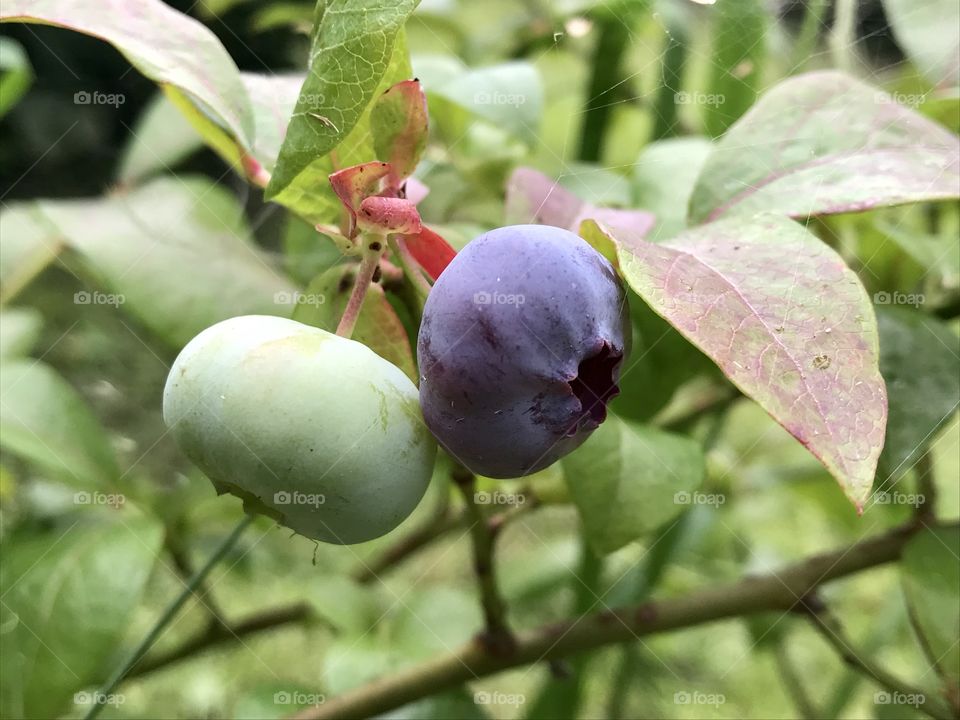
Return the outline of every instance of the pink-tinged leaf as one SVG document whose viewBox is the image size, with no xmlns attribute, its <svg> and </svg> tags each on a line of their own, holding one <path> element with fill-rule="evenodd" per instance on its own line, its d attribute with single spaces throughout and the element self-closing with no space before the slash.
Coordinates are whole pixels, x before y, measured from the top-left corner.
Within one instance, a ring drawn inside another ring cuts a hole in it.
<svg viewBox="0 0 960 720">
<path fill-rule="evenodd" d="M 638 210 L 624 210 L 598 207 L 581 199 L 554 180 L 532 168 L 520 167 L 515 170 L 508 181 L 506 193 L 506 214 L 510 222 L 542 224 L 559 227 L 577 232 L 582 221 L 593 219 L 633 232 L 642 236 L 646 235 L 654 225 L 655 219 L 651 213 Z"/>
<path fill-rule="evenodd" d="M 838 71 L 824 71 L 805 74 L 786 80 L 767 92 L 720 140 L 706 162 L 690 199 L 690 223 L 700 223 L 734 213 L 751 215 L 762 210 L 798 217 L 868 210 L 872 208 L 928 200 L 950 199 L 960 196 L 960 143 L 954 134 L 912 110 L 896 103 L 890 95 Z"/>
<path fill-rule="evenodd" d="M 602 226 L 595 230 L 606 233 L 615 244 L 623 275 L 632 288 L 659 314 L 717 363 L 730 380 L 765 409 L 816 456 L 837 479 L 846 494 L 860 511 L 869 495 L 883 442 L 887 415 L 887 391 L 879 370 L 878 332 L 872 305 L 858 278 L 835 252 L 796 223 L 778 215 L 765 214 L 752 217 L 736 217 L 694 228 L 663 244 L 653 244 L 629 232 Z"/>
<path fill-rule="evenodd" d="M 357 217 L 357 224 L 364 231 L 382 234 L 394 233 L 406 235 L 419 233 L 422 227 L 420 216 L 415 205 L 408 200 L 398 198 L 375 196 L 365 198 L 361 203 Z"/>
<path fill-rule="evenodd" d="M 330 185 L 349 215 L 349 225 L 346 229 L 346 235 L 351 238 L 355 235 L 357 216 L 362 202 L 365 198 L 378 192 L 381 180 L 389 174 L 390 170 L 388 163 L 374 161 L 353 166 L 330 174 L 328 178 Z"/>
<path fill-rule="evenodd" d="M 329 181 L 334 191 L 345 207 L 355 212 L 359 209 L 362 200 L 367 197 L 378 193 L 380 181 L 390 173 L 389 163 L 373 161 L 342 169 L 329 175 Z"/>
<path fill-rule="evenodd" d="M 408 177 L 403 186 L 403 195 L 416 205 L 426 198 L 430 191 L 429 187 L 420 181 L 413 177 Z"/>
<path fill-rule="evenodd" d="M 0 20 L 48 24 L 96 37 L 114 46 L 145 76 L 159 83 L 173 86 L 203 103 L 245 148 L 251 148 L 254 135 L 254 120 L 249 101 L 237 67 L 215 35 L 198 21 L 173 9 L 160 0 L 138 0 L 134 2 L 114 0 L 4 0 L 0 14 Z M 94 88 L 77 93 L 90 95 Z"/>
<path fill-rule="evenodd" d="M 408 249 L 414 258 L 433 279 L 437 279 L 443 271 L 456 255 L 456 250 L 442 237 L 424 225 L 418 233 L 406 236 L 405 241 Z"/>
<path fill-rule="evenodd" d="M 389 184 L 393 188 L 399 188 L 403 179 L 413 173 L 425 149 L 428 135 L 428 115 L 426 98 L 418 79 L 397 83 L 384 92 L 373 104 L 370 117 L 370 125 L 377 157 L 389 162 L 392 168 Z"/>
</svg>

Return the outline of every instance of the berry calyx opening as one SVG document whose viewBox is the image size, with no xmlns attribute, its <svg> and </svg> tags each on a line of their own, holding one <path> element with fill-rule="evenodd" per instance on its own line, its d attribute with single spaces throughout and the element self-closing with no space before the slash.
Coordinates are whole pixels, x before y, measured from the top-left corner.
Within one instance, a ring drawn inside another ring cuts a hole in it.
<svg viewBox="0 0 960 720">
<path fill-rule="evenodd" d="M 586 358 L 579 364 L 577 376 L 568 382 L 574 396 L 580 401 L 582 412 L 577 422 L 567 434 L 573 435 L 579 427 L 597 427 L 606 419 L 607 403 L 620 392 L 614 377 L 615 373 L 623 358 L 622 354 L 604 342 L 596 353 Z"/>
</svg>

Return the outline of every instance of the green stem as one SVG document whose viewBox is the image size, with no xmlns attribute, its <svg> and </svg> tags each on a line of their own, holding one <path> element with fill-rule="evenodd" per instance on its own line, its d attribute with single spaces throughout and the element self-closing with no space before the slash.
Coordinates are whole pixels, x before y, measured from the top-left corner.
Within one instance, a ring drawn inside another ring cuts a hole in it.
<svg viewBox="0 0 960 720">
<path fill-rule="evenodd" d="M 246 515 L 235 527 L 228 537 L 224 540 L 207 561 L 193 576 L 125 662 L 119 666 L 98 691 L 84 720 L 92 720 L 98 716 L 104 705 L 107 698 L 155 643 L 183 606 L 205 579 L 210 572 L 232 548 L 242 534 L 255 519 L 253 515 Z"/>
<path fill-rule="evenodd" d="M 830 47 L 832 59 L 837 68 L 849 72 L 853 72 L 856 64 L 855 45 L 855 37 L 858 1 L 854 0 L 837 0 L 835 7 L 835 16 L 833 29 L 830 38 Z"/>
<path fill-rule="evenodd" d="M 588 162 L 599 161 L 601 154 L 604 137 L 616 96 L 616 89 L 620 81 L 620 65 L 630 37 L 629 18 L 621 16 L 616 10 L 623 12 L 624 8 L 619 6 L 599 12 L 596 21 L 596 32 L 599 36 L 592 60 L 592 71 L 587 93 L 579 154 L 579 159 Z"/>
<path fill-rule="evenodd" d="M 476 481 L 473 473 L 462 467 L 455 467 L 453 473 L 454 482 L 461 492 L 465 502 L 472 541 L 474 569 L 481 595 L 481 601 L 485 622 L 485 631 L 481 637 L 482 642 L 493 655 L 506 655 L 512 652 L 514 641 L 506 619 L 506 605 L 500 593 L 495 576 L 494 561 L 495 536 L 480 506 L 476 500 Z"/>
<path fill-rule="evenodd" d="M 827 0 L 808 0 L 804 17 L 794 48 L 794 72 L 802 71 L 809 59 L 814 53 L 820 30 L 823 25 L 823 18 L 827 5 Z"/>
<path fill-rule="evenodd" d="M 655 121 L 652 139 L 657 140 L 673 136 L 678 134 L 678 107 L 677 94 L 682 90 L 683 74 L 688 52 L 687 30 L 683 23 L 675 22 L 667 25 L 666 47 L 662 56 L 662 81 L 654 99 Z"/>
</svg>

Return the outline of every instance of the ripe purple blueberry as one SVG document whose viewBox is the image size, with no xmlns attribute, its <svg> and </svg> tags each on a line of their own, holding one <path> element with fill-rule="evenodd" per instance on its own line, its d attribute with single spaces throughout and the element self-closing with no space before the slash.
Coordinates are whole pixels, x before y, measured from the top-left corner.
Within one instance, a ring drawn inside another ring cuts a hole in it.
<svg viewBox="0 0 960 720">
<path fill-rule="evenodd" d="M 520 225 L 497 229 L 476 238 L 459 253 L 436 282 L 425 304 L 418 342 L 418 358 L 421 375 L 420 402 L 427 425 L 448 452 L 475 473 L 498 478 L 520 477 L 543 469 L 579 446 L 606 417 L 606 405 L 618 392 L 618 382 L 630 327 L 625 292 L 611 264 L 577 235 L 552 226 Z"/>
</svg>

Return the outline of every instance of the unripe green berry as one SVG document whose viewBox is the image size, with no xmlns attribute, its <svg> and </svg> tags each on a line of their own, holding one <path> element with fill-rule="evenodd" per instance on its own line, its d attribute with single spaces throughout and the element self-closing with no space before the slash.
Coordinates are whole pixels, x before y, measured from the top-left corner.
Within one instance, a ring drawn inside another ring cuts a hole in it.
<svg viewBox="0 0 960 720">
<path fill-rule="evenodd" d="M 247 316 L 228 319 L 203 331 L 184 348 L 171 369 L 164 393 L 164 419 L 184 453 L 206 473 L 218 490 L 243 498 L 247 509 L 266 513 L 303 536 L 331 543 L 348 544 L 367 541 L 391 531 L 411 513 L 424 494 L 432 472 L 436 445 L 421 419 L 417 389 L 402 371 L 361 344 L 291 320 L 267 316 Z"/>
</svg>

